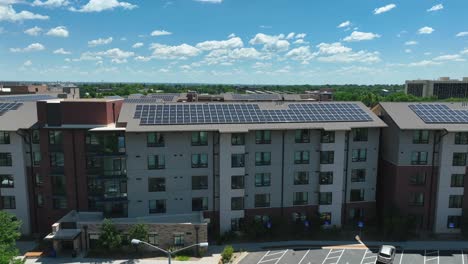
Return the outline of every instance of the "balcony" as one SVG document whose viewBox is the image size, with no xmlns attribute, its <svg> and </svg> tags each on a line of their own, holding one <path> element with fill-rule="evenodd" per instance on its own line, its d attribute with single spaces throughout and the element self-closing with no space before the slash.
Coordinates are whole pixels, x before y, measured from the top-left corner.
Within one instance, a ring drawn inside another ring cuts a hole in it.
<svg viewBox="0 0 468 264">
<path fill-rule="evenodd" d="M 104 178 L 102 179 L 111 178 L 126 178 L 127 174 L 127 172 L 125 169 L 121 170 L 106 170 L 102 168 L 88 168 L 87 171 L 88 176 L 90 176 L 94 178 Z"/>
</svg>

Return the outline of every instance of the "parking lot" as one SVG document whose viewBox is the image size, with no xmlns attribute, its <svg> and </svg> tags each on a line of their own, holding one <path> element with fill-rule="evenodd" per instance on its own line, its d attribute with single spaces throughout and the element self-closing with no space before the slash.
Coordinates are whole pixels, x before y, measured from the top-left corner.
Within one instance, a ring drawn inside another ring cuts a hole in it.
<svg viewBox="0 0 468 264">
<path fill-rule="evenodd" d="M 291 249 L 282 249 L 250 253 L 239 263 L 244 264 L 372 264 L 376 263 L 378 248 L 372 248 L 368 249 L 364 248 L 343 248 L 336 247 L 332 248 L 313 248 Z M 398 249 L 393 264 L 468 264 L 466 252 L 459 250 L 445 251 L 431 250 L 406 251 L 403 249 Z"/>
</svg>

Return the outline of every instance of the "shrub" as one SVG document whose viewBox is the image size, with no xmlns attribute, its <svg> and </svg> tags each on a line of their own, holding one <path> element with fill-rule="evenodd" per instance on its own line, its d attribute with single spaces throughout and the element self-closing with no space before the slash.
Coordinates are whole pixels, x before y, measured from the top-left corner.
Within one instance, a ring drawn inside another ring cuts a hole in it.
<svg viewBox="0 0 468 264">
<path fill-rule="evenodd" d="M 98 242 L 99 246 L 103 249 L 109 250 L 112 251 L 120 248 L 122 244 L 122 238 L 119 231 L 117 229 L 111 220 L 107 219 L 105 219 L 102 224 L 100 230 L 100 234 Z"/>
<path fill-rule="evenodd" d="M 231 259 L 234 252 L 234 250 L 232 246 L 228 245 L 223 250 L 222 255 L 221 253 L 223 263 L 229 263 L 229 262 Z"/>
</svg>

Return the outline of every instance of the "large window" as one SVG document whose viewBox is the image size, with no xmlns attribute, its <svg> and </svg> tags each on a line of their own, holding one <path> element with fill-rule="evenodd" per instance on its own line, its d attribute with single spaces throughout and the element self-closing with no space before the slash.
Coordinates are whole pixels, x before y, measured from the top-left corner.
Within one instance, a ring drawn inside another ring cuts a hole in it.
<svg viewBox="0 0 468 264">
<path fill-rule="evenodd" d="M 294 192 L 293 195 L 293 205 L 306 205 L 308 202 L 308 192 Z"/>
<path fill-rule="evenodd" d="M 152 233 L 148 234 L 148 243 L 150 243 L 152 245 L 159 245 L 159 235 L 156 233 Z"/>
<path fill-rule="evenodd" d="M 322 185 L 328 185 L 333 184 L 333 172 L 331 171 L 327 171 L 325 172 L 320 172 L 319 175 L 319 184 Z"/>
<path fill-rule="evenodd" d="M 350 192 L 350 201 L 353 202 L 357 202 L 364 201 L 364 194 L 365 190 L 363 189 L 351 189 Z"/>
<path fill-rule="evenodd" d="M 333 131 L 326 131 L 322 130 L 321 133 L 321 143 L 334 143 L 335 141 L 335 132 Z"/>
<path fill-rule="evenodd" d="M 202 154 L 192 154 L 192 159 L 191 164 L 192 168 L 207 168 L 208 166 L 208 155 L 204 153 Z"/>
<path fill-rule="evenodd" d="M 241 133 L 233 133 L 231 136 L 231 144 L 235 146 L 244 145 L 245 145 L 245 134 Z"/>
<path fill-rule="evenodd" d="M 208 144 L 208 133 L 203 131 L 199 131 L 201 132 L 192 132 L 192 137 L 191 142 L 192 146 L 207 146 Z"/>
<path fill-rule="evenodd" d="M 242 218 L 232 218 L 231 221 L 231 231 L 238 231 L 242 230 L 244 219 Z"/>
<path fill-rule="evenodd" d="M 40 142 L 40 131 L 38 130 L 33 130 L 32 133 L 32 143 L 35 144 L 39 144 Z"/>
<path fill-rule="evenodd" d="M 255 186 L 257 187 L 261 187 L 270 186 L 271 182 L 271 174 L 269 173 L 256 173 L 255 176 Z"/>
<path fill-rule="evenodd" d="M 332 204 L 332 192 L 320 192 L 319 195 L 319 205 L 328 205 Z"/>
<path fill-rule="evenodd" d="M 0 131 L 0 144 L 10 144 L 10 133 L 5 131 Z"/>
<path fill-rule="evenodd" d="M 456 228 L 460 228 L 461 220 L 461 216 L 448 216 L 447 219 L 447 228 L 451 228 L 449 229 Z"/>
<path fill-rule="evenodd" d="M 353 139 L 353 141 L 358 142 L 368 141 L 368 129 L 366 128 L 354 128 L 356 129 L 352 129 Z"/>
<path fill-rule="evenodd" d="M 174 246 L 180 247 L 184 246 L 185 243 L 184 236 L 183 234 L 174 234 Z"/>
<path fill-rule="evenodd" d="M 0 196 L 2 205 L 2 209 L 16 209 L 16 205 L 15 196 Z"/>
<path fill-rule="evenodd" d="M 424 185 L 426 181 L 426 174 L 425 172 L 421 172 L 419 173 L 415 173 L 410 175 L 409 178 L 409 183 L 412 185 Z"/>
<path fill-rule="evenodd" d="M 43 178 L 41 174 L 42 173 L 36 172 L 35 175 L 35 184 L 37 187 L 42 186 L 43 182 Z"/>
<path fill-rule="evenodd" d="M 259 131 L 256 131 L 255 134 L 256 144 L 270 144 L 271 142 L 271 131 L 267 130 L 263 130 Z"/>
<path fill-rule="evenodd" d="M 66 194 L 66 190 L 65 177 L 64 175 L 53 175 L 55 176 L 51 176 L 52 186 L 52 193 L 55 195 L 64 195 Z"/>
<path fill-rule="evenodd" d="M 450 195 L 449 198 L 449 208 L 462 208 L 463 204 L 463 195 Z"/>
<path fill-rule="evenodd" d="M 466 166 L 467 153 L 453 153 L 453 160 L 452 165 L 455 166 Z"/>
<path fill-rule="evenodd" d="M 256 194 L 255 197 L 255 206 L 256 208 L 263 207 L 270 207 L 270 194 Z"/>
<path fill-rule="evenodd" d="M 309 172 L 305 171 L 298 171 L 294 173 L 294 185 L 305 185 L 309 184 Z"/>
<path fill-rule="evenodd" d="M 429 142 L 429 131 L 427 130 L 417 130 L 413 132 L 413 144 L 428 144 Z"/>
<path fill-rule="evenodd" d="M 41 153 L 39 152 L 33 152 L 33 166 L 40 166 L 41 158 Z"/>
<path fill-rule="evenodd" d="M 67 200 L 65 197 L 55 197 L 52 199 L 52 203 L 53 209 L 67 209 L 68 205 Z"/>
<path fill-rule="evenodd" d="M 297 164 L 309 164 L 309 151 L 296 151 L 294 157 L 294 163 Z"/>
<path fill-rule="evenodd" d="M 44 205 L 44 198 L 42 194 L 37 194 L 36 197 L 36 203 L 37 207 L 42 208 Z"/>
<path fill-rule="evenodd" d="M 150 132 L 151 133 L 147 133 L 147 146 L 150 147 L 164 147 L 165 145 L 164 135 L 162 133 Z"/>
<path fill-rule="evenodd" d="M 162 199 L 158 199 L 160 200 L 149 200 L 149 213 L 152 214 L 157 214 L 166 213 L 166 200 Z"/>
<path fill-rule="evenodd" d="M 353 149 L 352 152 L 352 162 L 365 162 L 367 158 L 367 149 Z"/>
<path fill-rule="evenodd" d="M 271 164 L 271 152 L 256 152 L 255 155 L 255 165 L 258 166 L 266 166 Z"/>
<path fill-rule="evenodd" d="M 295 133 L 295 142 L 298 143 L 309 143 L 310 141 L 310 135 L 309 130 L 303 129 L 301 130 L 296 130 Z"/>
<path fill-rule="evenodd" d="M 63 142 L 63 138 L 62 131 L 54 130 L 49 130 L 49 144 L 54 145 L 61 145 Z"/>
<path fill-rule="evenodd" d="M 455 134 L 455 144 L 460 145 L 468 145 L 468 132 L 459 132 Z"/>
<path fill-rule="evenodd" d="M 244 189 L 244 176 L 242 175 L 236 175 L 231 177 L 231 189 Z"/>
<path fill-rule="evenodd" d="M 166 190 L 166 183 L 165 178 L 158 177 L 160 178 L 148 178 L 148 191 L 151 192 L 165 192 Z"/>
<path fill-rule="evenodd" d="M 334 151 L 321 151 L 320 154 L 320 164 L 333 164 L 334 162 Z"/>
<path fill-rule="evenodd" d="M 243 210 L 244 208 L 244 197 L 232 197 L 231 200 L 231 209 L 232 211 L 239 210 Z"/>
<path fill-rule="evenodd" d="M 425 152 L 413 151 L 411 157 L 411 164 L 414 165 L 426 165 L 428 162 L 428 152 Z"/>
<path fill-rule="evenodd" d="M 204 211 L 208 210 L 208 198 L 206 197 L 201 197 L 199 198 L 192 198 L 192 211 Z"/>
<path fill-rule="evenodd" d="M 409 193 L 409 205 L 416 206 L 423 206 L 424 204 L 424 193 L 420 192 L 411 192 L 413 193 Z"/>
<path fill-rule="evenodd" d="M 351 174 L 351 182 L 365 182 L 366 174 L 366 169 L 352 169 Z"/>
<path fill-rule="evenodd" d="M 208 189 L 208 176 L 204 175 L 205 176 L 192 176 L 192 190 L 203 190 Z"/>
<path fill-rule="evenodd" d="M 245 167 L 245 154 L 232 154 L 231 157 L 231 166 L 232 168 L 236 168 Z"/>
<path fill-rule="evenodd" d="M 14 186 L 14 179 L 12 175 L 0 175 L 0 188 L 13 188 Z"/>
<path fill-rule="evenodd" d="M 165 156 L 163 155 L 149 155 L 148 158 L 148 168 L 149 170 L 164 169 L 165 167 Z"/>
<path fill-rule="evenodd" d="M 63 152 L 52 152 L 49 154 L 50 160 L 50 166 L 53 167 L 63 167 L 64 165 L 64 156 Z"/>
<path fill-rule="evenodd" d="M 12 165 L 12 158 L 11 153 L 0 153 L 0 167 L 11 167 Z"/>
<path fill-rule="evenodd" d="M 451 187 L 464 187 L 464 174 L 452 174 L 451 177 Z"/>
</svg>

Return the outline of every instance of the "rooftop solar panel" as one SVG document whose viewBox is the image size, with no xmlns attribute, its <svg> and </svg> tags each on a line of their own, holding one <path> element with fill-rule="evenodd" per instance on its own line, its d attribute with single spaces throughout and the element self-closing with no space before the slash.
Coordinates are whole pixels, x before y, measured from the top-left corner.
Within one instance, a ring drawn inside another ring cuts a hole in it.
<svg viewBox="0 0 468 264">
<path fill-rule="evenodd" d="M 149 103 L 159 103 L 163 102 L 163 100 L 159 98 L 129 98 L 124 100 L 125 103 L 131 103 L 133 104 L 138 103 L 142 104 Z"/>
<path fill-rule="evenodd" d="M 356 104 L 351 103 L 309 104 L 289 104 L 286 109 L 276 109 L 266 110 L 260 109 L 259 104 L 249 104 L 173 104 L 169 105 L 159 104 L 147 105 L 137 104 L 135 110 L 134 119 L 140 119 L 140 125 L 173 125 L 196 124 L 238 124 L 261 123 L 295 123 L 318 122 L 365 122 L 372 121 L 372 118 L 362 109 Z"/>
<path fill-rule="evenodd" d="M 0 116 L 11 110 L 16 110 L 22 105 L 23 105 L 22 103 L 12 102 L 0 102 Z"/>
<path fill-rule="evenodd" d="M 235 100 L 246 100 L 263 101 L 267 101 L 280 100 L 283 98 L 278 94 L 232 94 L 232 98 Z"/>
<path fill-rule="evenodd" d="M 439 123 L 442 124 L 453 124 L 468 123 L 468 110 L 458 109 L 450 109 L 447 105 L 441 104 L 415 104 L 413 105 L 409 105 L 409 108 L 413 110 L 413 112 L 426 123 L 430 123 L 435 124 Z"/>
<path fill-rule="evenodd" d="M 46 94 L 32 94 L 30 95 L 14 95 L 0 96 L 0 101 L 20 102 L 32 102 L 36 101 L 53 99 L 57 99 L 57 97 L 55 96 L 50 95 Z"/>
</svg>

